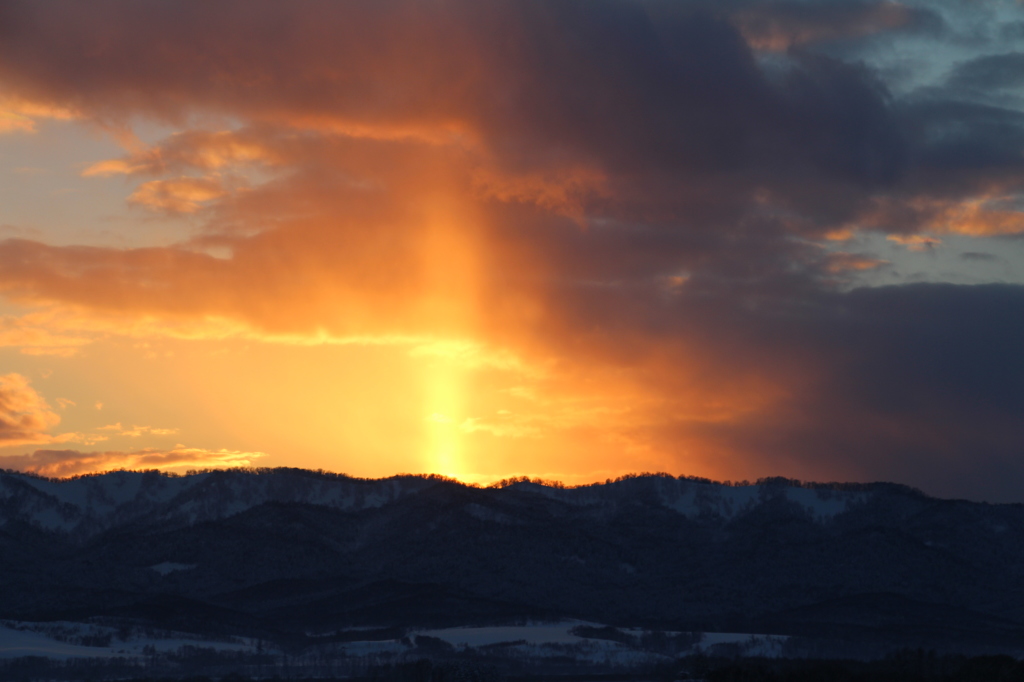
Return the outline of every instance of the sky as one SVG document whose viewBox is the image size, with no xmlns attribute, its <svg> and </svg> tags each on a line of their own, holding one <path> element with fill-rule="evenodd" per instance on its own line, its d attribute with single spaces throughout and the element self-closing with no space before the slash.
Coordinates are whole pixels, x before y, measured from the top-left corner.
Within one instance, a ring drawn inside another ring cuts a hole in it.
<svg viewBox="0 0 1024 682">
<path fill-rule="evenodd" d="M 109 470 L 296 466 L 377 478 L 398 473 L 437 473 L 476 483 L 523 475 L 580 484 L 648 470 L 736 481 L 775 475 L 817 481 L 896 481 L 939 496 L 1024 503 L 1024 5 L 1014 0 L 707 0 L 623 1 L 445 0 L 157 2 L 152 0 L 40 2 L 4 0 L 0 11 L 0 467 L 60 477 Z"/>
</svg>

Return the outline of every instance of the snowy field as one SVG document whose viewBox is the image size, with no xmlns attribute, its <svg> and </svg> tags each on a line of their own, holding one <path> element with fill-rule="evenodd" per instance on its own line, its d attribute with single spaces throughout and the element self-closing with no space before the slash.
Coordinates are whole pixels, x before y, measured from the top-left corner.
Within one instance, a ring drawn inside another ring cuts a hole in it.
<svg viewBox="0 0 1024 682">
<path fill-rule="evenodd" d="M 334 652 L 357 657 L 365 656 L 415 654 L 413 646 L 417 637 L 424 636 L 441 640 L 461 651 L 499 646 L 507 655 L 528 658 L 544 658 L 569 655 L 585 660 L 625 663 L 657 655 L 623 642 L 582 636 L 573 629 L 580 627 L 595 629 L 606 627 L 600 624 L 575 621 L 489 627 L 464 627 L 411 631 L 405 640 L 351 641 L 329 645 Z M 126 657 L 138 658 L 157 653 L 174 652 L 187 646 L 222 651 L 255 653 L 258 645 L 252 640 L 238 638 L 228 641 L 216 641 L 176 632 L 142 634 L 136 631 L 127 634 L 110 627 L 86 623 L 61 622 L 39 623 L 0 621 L 0 659 L 41 656 L 57 659 Z M 712 652 L 717 645 L 737 646 L 743 656 L 778 656 L 786 637 L 740 633 L 702 633 L 691 651 Z M 621 629 L 615 631 L 638 642 L 644 634 L 642 630 Z M 668 632 L 663 634 L 673 636 L 681 633 Z"/>
<path fill-rule="evenodd" d="M 141 657 L 150 652 L 163 652 L 176 651 L 184 646 L 189 646 L 226 651 L 255 651 L 255 645 L 252 641 L 239 638 L 232 642 L 206 640 L 184 633 L 163 633 L 167 636 L 131 636 L 124 640 L 118 639 L 116 629 L 92 624 L 68 622 L 30 623 L 26 622 L 5 621 L 0 623 L 0 658 L 8 659 L 29 656 L 41 656 L 58 659 L 81 658 Z M 79 643 L 83 639 L 95 641 L 110 641 L 107 646 L 85 646 Z"/>
</svg>

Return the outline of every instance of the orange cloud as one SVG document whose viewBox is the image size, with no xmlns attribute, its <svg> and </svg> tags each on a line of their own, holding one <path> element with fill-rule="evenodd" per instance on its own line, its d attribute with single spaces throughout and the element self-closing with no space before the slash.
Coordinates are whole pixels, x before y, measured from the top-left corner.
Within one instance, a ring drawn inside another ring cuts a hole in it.
<svg viewBox="0 0 1024 682">
<path fill-rule="evenodd" d="M 0 347 L 19 347 L 21 352 L 27 355 L 52 355 L 69 357 L 77 353 L 81 347 L 89 343 L 91 339 L 79 333 L 69 333 L 66 328 L 62 329 L 53 325 L 53 316 L 36 312 L 18 316 L 11 315 L 0 317 Z"/>
<path fill-rule="evenodd" d="M 0 447 L 8 447 L 26 444 L 44 444 L 74 442 L 83 442 L 90 443 L 106 439 L 102 437 L 76 433 L 53 435 L 47 432 L 61 422 L 60 416 L 54 412 L 44 398 L 31 387 L 29 381 L 24 376 L 12 373 L 0 376 Z M 74 404 L 67 400 L 66 404 Z"/>
<path fill-rule="evenodd" d="M 60 417 L 52 411 L 46 402 L 30 385 L 26 378 L 17 374 L 0 375 L 0 444 L 5 446 L 32 443 L 50 442 L 53 437 L 45 432 L 60 423 Z"/>
<path fill-rule="evenodd" d="M 908 197 L 875 197 L 853 223 L 832 234 L 841 234 L 858 229 L 871 229 L 889 232 L 897 227 L 914 226 L 920 233 L 943 234 L 958 234 L 976 237 L 1004 236 L 1024 233 L 1024 213 L 1016 207 L 1019 195 L 1009 187 L 979 187 L 968 196 L 948 198 L 940 196 L 919 195 Z M 889 239 L 901 244 L 917 243 L 924 244 L 920 239 L 931 239 L 934 245 L 942 241 L 926 236 L 895 233 Z"/>
<path fill-rule="evenodd" d="M 0 133 L 25 132 L 30 133 L 35 131 L 35 124 L 33 120 L 25 116 L 9 111 L 0 111 Z"/>
<path fill-rule="evenodd" d="M 823 235 L 823 238 L 830 241 L 837 241 L 842 242 L 851 240 L 856 234 L 856 230 L 850 227 L 844 227 L 831 230 Z"/>
<path fill-rule="evenodd" d="M 957 202 L 932 201 L 928 207 L 933 216 L 929 224 L 934 230 L 979 237 L 1024 234 L 1024 212 L 1018 209 L 999 208 L 999 204 L 1015 200 L 1017 196 L 987 196 L 984 195 Z"/>
<path fill-rule="evenodd" d="M 887 236 L 887 239 L 906 247 L 909 251 L 924 252 L 929 251 L 942 244 L 942 240 L 937 238 L 919 234 L 905 235 L 896 234 Z"/>
<path fill-rule="evenodd" d="M 0 134 L 9 133 L 33 133 L 37 131 L 37 119 L 47 119 L 68 120 L 79 117 L 79 114 L 68 108 L 39 101 L 31 101 L 9 95 L 5 96 L 0 95 Z"/>
<path fill-rule="evenodd" d="M 145 168 L 143 165 L 132 165 L 129 160 L 121 159 L 109 159 L 92 164 L 82 172 L 82 177 L 107 177 L 113 175 L 127 175 L 139 172 Z"/>
<path fill-rule="evenodd" d="M 487 255 L 487 242 L 473 237 L 487 228 L 474 203 L 448 200 L 460 189 L 471 186 L 464 169 L 420 147 L 402 147 L 371 161 L 361 180 L 346 178 L 349 162 L 361 162 L 370 149 L 359 143 L 334 145 L 338 158 L 322 158 L 320 170 L 272 180 L 247 192 L 233 193 L 217 178 L 177 178 L 148 181 L 129 200 L 163 212 L 194 212 L 207 203 L 217 207 L 214 223 L 191 243 L 176 247 L 122 251 L 105 249 L 56 249 L 15 239 L 0 244 L 5 266 L 0 274 L 0 287 L 13 297 L 35 304 L 51 303 L 165 318 L 171 326 L 216 318 L 273 333 L 317 338 L 324 329 L 330 337 L 393 335 L 444 338 L 469 336 L 473 321 L 471 296 L 481 288 L 470 284 Z M 226 247 L 233 255 L 227 260 L 196 252 L 209 246 Z"/>
<path fill-rule="evenodd" d="M 830 272 L 837 273 L 849 271 L 863 271 L 875 269 L 888 264 L 888 261 L 852 253 L 842 252 L 835 252 L 828 255 L 828 263 L 827 268 Z"/>
<path fill-rule="evenodd" d="M 125 469 L 142 470 L 158 469 L 162 471 L 183 472 L 190 469 L 240 467 L 250 466 L 265 454 L 258 452 L 246 452 L 226 450 L 209 450 L 179 446 L 169 450 L 146 449 L 137 451 L 82 452 L 75 450 L 39 450 L 27 455 L 0 457 L 0 468 L 29 472 L 52 477 L 65 477 L 88 473 Z"/>
<path fill-rule="evenodd" d="M 178 433 L 179 429 L 157 428 L 135 425 L 130 428 L 125 428 L 119 423 L 99 428 L 99 430 L 111 430 L 116 431 L 119 436 L 138 438 L 144 435 L 166 436 Z"/>
<path fill-rule="evenodd" d="M 189 177 L 179 177 L 167 180 L 155 180 L 144 183 L 128 198 L 129 203 L 140 205 L 151 210 L 169 213 L 193 213 L 201 209 L 205 203 L 223 196 L 228 192 L 218 177 L 197 178 Z"/>
<path fill-rule="evenodd" d="M 548 174 L 538 173 L 514 176 L 491 169 L 479 168 L 474 175 L 474 181 L 484 195 L 503 201 L 529 202 L 570 218 L 582 226 L 586 221 L 585 201 L 590 197 L 607 195 L 607 177 L 597 169 L 579 168 Z"/>
<path fill-rule="evenodd" d="M 91 165 L 82 172 L 83 177 L 107 177 L 115 175 L 163 174 L 185 170 L 216 171 L 231 167 L 255 163 L 274 165 L 283 161 L 280 151 L 254 131 L 187 131 L 172 135 L 160 144 L 145 148 L 139 148 L 125 158 L 104 160 Z"/>
</svg>

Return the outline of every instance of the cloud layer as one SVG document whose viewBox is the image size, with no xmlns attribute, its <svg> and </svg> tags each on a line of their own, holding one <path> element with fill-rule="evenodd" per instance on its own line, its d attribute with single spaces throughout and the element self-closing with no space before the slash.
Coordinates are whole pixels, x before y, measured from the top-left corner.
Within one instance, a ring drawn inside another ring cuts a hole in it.
<svg viewBox="0 0 1024 682">
<path fill-rule="evenodd" d="M 207 450 L 180 446 L 170 450 L 144 449 L 130 452 L 116 451 L 39 450 L 27 455 L 0 457 L 0 469 L 26 471 L 49 477 L 66 477 L 101 471 L 121 470 L 157 470 L 183 473 L 188 470 L 216 467 L 249 467 L 264 453 L 221 450 Z"/>
</svg>

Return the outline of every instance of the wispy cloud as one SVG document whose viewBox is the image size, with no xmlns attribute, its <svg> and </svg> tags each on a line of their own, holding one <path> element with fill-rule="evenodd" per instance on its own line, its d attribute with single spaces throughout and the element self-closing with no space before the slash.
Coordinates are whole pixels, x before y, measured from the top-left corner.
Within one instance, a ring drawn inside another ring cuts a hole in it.
<svg viewBox="0 0 1024 682">
<path fill-rule="evenodd" d="M 187 469 L 250 466 L 265 454 L 258 452 L 248 452 L 225 450 L 210 450 L 178 446 L 169 450 L 144 449 L 135 451 L 84 452 L 75 450 L 37 450 L 27 455 L 0 457 L 0 468 L 31 472 L 54 477 L 65 477 L 85 473 L 123 469 L 157 469 L 165 471 L 183 471 Z"/>
<path fill-rule="evenodd" d="M 127 429 L 119 422 L 96 428 L 96 430 L 113 432 L 113 435 L 136 438 L 146 435 L 163 436 L 174 435 L 178 433 L 180 429 L 174 428 L 155 428 L 148 426 L 143 426 L 135 425 Z"/>
</svg>

